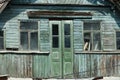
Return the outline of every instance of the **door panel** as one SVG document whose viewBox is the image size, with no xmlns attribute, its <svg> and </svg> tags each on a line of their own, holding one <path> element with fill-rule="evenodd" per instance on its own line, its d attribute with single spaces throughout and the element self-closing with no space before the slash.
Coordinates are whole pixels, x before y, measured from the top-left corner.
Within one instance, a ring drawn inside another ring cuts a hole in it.
<svg viewBox="0 0 120 80">
<path fill-rule="evenodd" d="M 74 76 L 68 74 L 72 74 L 73 72 L 73 35 L 72 37 L 73 32 L 72 29 L 73 31 L 72 26 L 72 21 L 50 21 L 51 41 L 52 45 L 51 43 L 51 58 L 52 66 L 51 68 L 52 76 L 60 76 L 56 78 L 71 78 Z"/>
<path fill-rule="evenodd" d="M 65 75 L 64 78 L 72 78 L 73 76 L 73 35 L 72 37 L 73 31 L 72 32 L 73 28 L 72 30 L 73 25 L 72 27 L 72 21 L 62 21 L 62 25 L 64 25 L 61 27 L 65 27 L 63 29 L 64 33 L 62 33 L 63 45 L 62 43 L 63 53 L 63 57 L 62 55 L 63 63 L 63 75 Z"/>
<path fill-rule="evenodd" d="M 59 21 L 50 21 L 50 31 L 51 35 L 50 33 L 51 37 L 50 35 L 51 41 L 51 55 L 50 53 L 51 59 L 51 77 L 60 78 L 61 78 L 62 74 L 62 60 L 61 55 L 62 57 L 61 52 L 61 43 L 60 45 L 61 41 L 61 36 L 60 38 L 61 34 L 60 27 L 61 26 L 61 22 Z"/>
</svg>

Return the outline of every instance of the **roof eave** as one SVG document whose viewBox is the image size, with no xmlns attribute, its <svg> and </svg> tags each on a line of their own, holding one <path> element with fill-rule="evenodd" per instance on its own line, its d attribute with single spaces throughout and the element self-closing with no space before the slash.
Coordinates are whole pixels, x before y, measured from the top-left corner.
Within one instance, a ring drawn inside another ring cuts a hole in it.
<svg viewBox="0 0 120 80">
<path fill-rule="evenodd" d="M 2 3 L 2 6 L 0 8 L 0 14 L 1 14 L 3 10 L 4 10 L 9 2 Z"/>
</svg>

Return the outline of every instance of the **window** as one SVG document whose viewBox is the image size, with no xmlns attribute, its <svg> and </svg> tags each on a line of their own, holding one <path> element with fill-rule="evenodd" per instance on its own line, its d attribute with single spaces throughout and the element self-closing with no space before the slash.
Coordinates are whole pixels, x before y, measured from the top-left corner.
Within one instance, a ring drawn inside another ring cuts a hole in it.
<svg viewBox="0 0 120 80">
<path fill-rule="evenodd" d="M 101 50 L 101 44 L 100 31 L 100 22 L 85 22 L 84 25 L 84 51 L 97 51 Z"/>
<path fill-rule="evenodd" d="M 53 43 L 52 41 L 52 47 L 54 48 L 58 48 L 59 46 L 59 31 L 58 24 L 53 24 L 52 27 L 52 37 L 53 41 L 52 39 Z"/>
<path fill-rule="evenodd" d="M 70 30 L 70 24 L 64 24 L 64 32 L 65 42 L 64 40 L 65 44 L 65 48 L 70 48 L 71 47 L 70 44 L 71 46 L 70 41 L 71 43 L 70 39 L 71 37 Z"/>
<path fill-rule="evenodd" d="M 0 50 L 3 50 L 4 48 L 4 37 L 2 29 L 0 29 Z"/>
<path fill-rule="evenodd" d="M 117 50 L 120 50 L 120 31 L 117 31 L 116 34 L 116 46 Z"/>
<path fill-rule="evenodd" d="M 38 22 L 36 21 L 24 21 L 20 22 L 20 50 L 38 50 Z"/>
</svg>

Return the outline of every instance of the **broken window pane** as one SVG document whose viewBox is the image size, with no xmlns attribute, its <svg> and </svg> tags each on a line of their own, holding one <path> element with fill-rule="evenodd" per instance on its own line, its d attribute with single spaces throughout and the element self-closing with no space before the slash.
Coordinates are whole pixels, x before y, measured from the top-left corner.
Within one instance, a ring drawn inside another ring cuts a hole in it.
<svg viewBox="0 0 120 80">
<path fill-rule="evenodd" d="M 120 32 L 116 32 L 116 41 L 117 49 L 120 49 Z"/>
<path fill-rule="evenodd" d="M 92 46 L 91 41 L 91 34 L 89 33 L 84 33 L 84 49 L 85 51 L 88 50 L 86 51 L 91 50 L 91 44 Z"/>
<path fill-rule="evenodd" d="M 92 51 L 90 50 L 94 51 L 101 50 L 101 44 L 100 31 L 100 23 L 98 22 L 85 22 L 84 25 L 84 50 L 87 51 Z"/>
<path fill-rule="evenodd" d="M 24 50 L 28 50 L 28 32 L 21 32 L 21 38 L 20 36 L 21 42 L 21 49 Z"/>
<path fill-rule="evenodd" d="M 33 50 L 38 50 L 38 33 L 36 32 L 31 32 L 30 41 L 30 49 Z"/>
<path fill-rule="evenodd" d="M 101 41 L 100 37 L 100 33 L 99 32 L 97 33 L 93 33 L 93 50 L 96 50 L 94 51 L 99 50 L 101 49 L 101 44 L 100 39 Z"/>
</svg>

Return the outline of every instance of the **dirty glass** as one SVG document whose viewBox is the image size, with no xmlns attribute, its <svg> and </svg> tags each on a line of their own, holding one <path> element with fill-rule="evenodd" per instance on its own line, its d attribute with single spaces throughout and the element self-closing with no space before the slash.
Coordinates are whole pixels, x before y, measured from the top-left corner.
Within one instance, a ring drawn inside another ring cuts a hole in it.
<svg viewBox="0 0 120 80">
<path fill-rule="evenodd" d="M 70 44 L 71 46 L 70 40 L 71 36 L 70 35 L 70 24 L 64 24 L 64 35 L 65 39 L 64 40 L 65 44 L 65 48 L 70 48 L 71 47 Z"/>
<path fill-rule="evenodd" d="M 21 43 L 21 50 L 28 50 L 28 32 L 21 32 L 20 38 L 21 40 L 20 39 Z"/>
<path fill-rule="evenodd" d="M 101 50 L 101 44 L 100 31 L 100 22 L 85 22 L 84 25 L 84 50 L 87 51 L 96 51 Z"/>
<path fill-rule="evenodd" d="M 120 32 L 116 32 L 116 44 L 118 51 L 120 48 Z"/>
<path fill-rule="evenodd" d="M 4 46 L 3 35 L 3 31 L 0 31 L 0 49 L 3 49 L 4 48 L 3 44 Z"/>
<path fill-rule="evenodd" d="M 64 24 L 64 34 L 66 35 L 70 35 L 70 24 Z"/>
<path fill-rule="evenodd" d="M 59 46 L 59 31 L 58 24 L 53 24 L 52 27 L 52 47 L 54 48 L 58 48 Z"/>
<path fill-rule="evenodd" d="M 94 32 L 93 35 L 93 49 L 94 51 L 102 49 L 101 48 L 101 44 L 100 39 L 101 41 L 100 37 L 100 33 L 98 32 Z"/>
<path fill-rule="evenodd" d="M 84 23 L 84 30 L 100 30 L 100 23 Z"/>
<path fill-rule="evenodd" d="M 31 32 L 30 35 L 30 49 L 33 50 L 38 50 L 38 33 L 36 32 Z"/>
<path fill-rule="evenodd" d="M 58 24 L 53 24 L 52 27 L 52 35 L 58 35 L 59 34 L 58 29 Z"/>
<path fill-rule="evenodd" d="M 52 42 L 53 40 L 52 44 L 53 43 L 52 47 L 54 48 L 58 48 L 59 46 L 59 38 L 57 37 L 53 37 L 53 38 Z"/>
<path fill-rule="evenodd" d="M 21 22 L 20 25 L 20 29 L 23 30 L 37 30 L 38 28 L 38 23 L 36 22 Z"/>
<path fill-rule="evenodd" d="M 65 44 L 65 48 L 70 48 L 71 47 L 70 44 L 71 40 L 70 42 L 70 36 L 65 36 L 65 42 L 64 40 Z"/>
<path fill-rule="evenodd" d="M 21 33 L 20 36 L 21 34 L 20 40 L 21 38 L 21 50 L 38 50 L 38 22 L 36 21 L 37 22 L 33 21 L 24 21 L 26 22 L 21 21 L 20 24 L 20 29 Z"/>
</svg>

